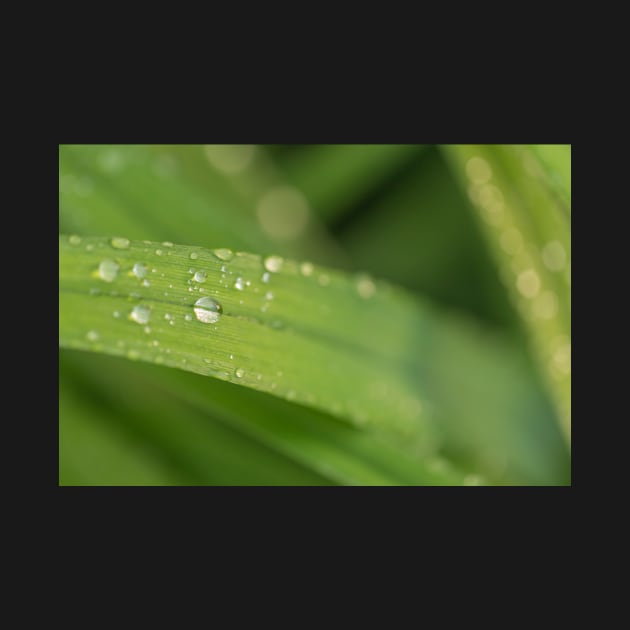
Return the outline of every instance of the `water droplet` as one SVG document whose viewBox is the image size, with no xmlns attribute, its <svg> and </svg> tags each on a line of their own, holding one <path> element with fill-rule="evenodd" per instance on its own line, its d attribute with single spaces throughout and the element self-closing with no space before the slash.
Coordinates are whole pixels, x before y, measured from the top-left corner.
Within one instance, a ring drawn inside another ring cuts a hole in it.
<svg viewBox="0 0 630 630">
<path fill-rule="evenodd" d="M 130 245 L 129 239 L 122 237 L 113 237 L 110 241 L 111 246 L 117 249 L 128 249 Z"/>
<path fill-rule="evenodd" d="M 232 354 L 229 355 L 230 360 L 233 360 L 234 359 L 234 355 Z"/>
<path fill-rule="evenodd" d="M 360 297 L 364 299 L 368 299 L 373 296 L 376 291 L 376 287 L 373 281 L 370 276 L 366 275 L 362 275 L 358 278 L 356 287 L 358 293 Z"/>
<path fill-rule="evenodd" d="M 236 280 L 234 285 L 236 289 L 241 290 L 241 292 L 244 288 L 244 283 L 242 277 L 238 277 Z"/>
<path fill-rule="evenodd" d="M 99 339 L 99 335 L 97 331 L 91 330 L 87 332 L 86 336 L 89 341 L 94 342 L 98 340 Z"/>
<path fill-rule="evenodd" d="M 150 283 L 148 279 L 144 279 L 141 284 L 145 287 L 150 287 Z"/>
<path fill-rule="evenodd" d="M 197 282 L 201 283 L 205 282 L 207 275 L 205 272 L 201 271 L 197 271 L 194 275 L 193 279 Z"/>
<path fill-rule="evenodd" d="M 209 297 L 201 297 L 196 301 L 193 309 L 197 320 L 203 323 L 215 323 L 218 321 L 223 310 L 219 302 Z"/>
<path fill-rule="evenodd" d="M 158 256 L 162 256 L 163 254 L 163 250 L 159 249 L 157 249 L 156 248 L 155 253 Z"/>
<path fill-rule="evenodd" d="M 192 321 L 192 315 L 188 314 L 186 314 L 184 318 L 187 321 Z"/>
<path fill-rule="evenodd" d="M 114 311 L 113 313 L 113 317 L 117 319 L 119 319 L 121 317 L 121 313 L 118 311 Z"/>
<path fill-rule="evenodd" d="M 142 324 L 147 324 L 149 321 L 151 312 L 149 307 L 140 304 L 135 306 L 130 313 L 129 318 L 137 323 Z"/>
<path fill-rule="evenodd" d="M 149 326 L 145 326 L 144 331 L 146 334 L 150 334 L 151 332 L 151 328 Z"/>
<path fill-rule="evenodd" d="M 173 243 L 169 241 L 164 241 L 162 244 L 163 246 L 171 248 L 172 246 L 173 248 Z"/>
<path fill-rule="evenodd" d="M 244 376 L 245 372 L 246 371 L 242 368 L 237 368 L 235 371 L 235 375 L 237 378 L 241 378 Z"/>
<path fill-rule="evenodd" d="M 191 252 L 189 256 L 189 258 L 194 260 L 198 258 L 199 254 L 196 252 Z"/>
<path fill-rule="evenodd" d="M 155 347 L 159 346 L 159 341 L 154 339 L 150 343 L 151 346 Z"/>
<path fill-rule="evenodd" d="M 98 273 L 101 279 L 107 282 L 112 282 L 116 279 L 119 269 L 119 265 L 115 261 L 108 259 L 104 259 L 100 264 L 98 269 Z"/>
<path fill-rule="evenodd" d="M 145 277 L 147 272 L 147 265 L 140 262 L 138 262 L 133 265 L 132 272 L 136 278 L 141 279 Z"/>
<path fill-rule="evenodd" d="M 138 354 L 140 353 L 135 350 L 129 350 L 126 355 L 129 359 L 136 360 L 138 359 L 140 355 Z"/>
<path fill-rule="evenodd" d="M 87 244 L 85 248 L 87 252 L 88 251 L 93 251 L 94 249 L 94 244 L 90 243 L 91 244 Z"/>
<path fill-rule="evenodd" d="M 322 286 L 326 286 L 329 284 L 330 280 L 329 276 L 326 274 L 321 274 L 318 279 L 319 284 Z"/>
<path fill-rule="evenodd" d="M 221 248 L 213 250 L 214 255 L 221 260 L 226 261 L 231 261 L 234 255 L 231 249 L 225 248 Z M 223 267 L 221 271 L 224 271 Z"/>
<path fill-rule="evenodd" d="M 313 264 L 309 262 L 303 262 L 300 266 L 300 270 L 302 274 L 303 275 L 307 277 L 311 275 L 312 275 L 314 268 Z"/>
<path fill-rule="evenodd" d="M 286 398 L 289 400 L 294 400 L 296 397 L 296 392 L 293 390 L 289 390 L 286 395 Z"/>
<path fill-rule="evenodd" d="M 175 322 L 176 321 L 173 320 L 169 321 L 169 325 L 172 326 L 176 325 L 175 324 Z"/>
<path fill-rule="evenodd" d="M 170 321 L 172 319 L 172 315 L 169 313 L 165 313 L 164 318 L 165 320 Z"/>
<path fill-rule="evenodd" d="M 264 272 L 262 275 L 261 280 L 264 283 L 268 283 L 270 279 L 270 275 L 268 272 Z"/>
<path fill-rule="evenodd" d="M 534 269 L 528 269 L 519 274 L 516 285 L 519 292 L 526 298 L 533 298 L 538 294 L 541 285 L 539 276 Z"/>
<path fill-rule="evenodd" d="M 77 235 L 71 235 L 68 240 L 71 245 L 75 246 L 80 244 L 81 242 L 81 238 Z"/>
<path fill-rule="evenodd" d="M 273 292 L 269 291 L 265 294 L 265 298 L 268 300 L 272 300 L 274 299 L 274 295 Z"/>
<path fill-rule="evenodd" d="M 267 271 L 272 272 L 277 272 L 281 269 L 284 262 L 284 259 L 279 256 L 274 255 L 266 257 L 264 261 L 264 266 Z"/>
<path fill-rule="evenodd" d="M 546 267 L 552 271 L 561 271 L 565 267 L 567 256 L 564 248 L 560 242 L 556 241 L 551 241 L 545 245 L 542 251 L 542 258 Z"/>
</svg>

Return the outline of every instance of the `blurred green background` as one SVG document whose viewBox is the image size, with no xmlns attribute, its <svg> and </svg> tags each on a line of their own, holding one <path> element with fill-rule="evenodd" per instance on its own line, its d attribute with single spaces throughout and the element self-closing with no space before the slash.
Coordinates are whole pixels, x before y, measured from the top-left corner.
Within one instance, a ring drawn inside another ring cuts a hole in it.
<svg viewBox="0 0 630 630">
<path fill-rule="evenodd" d="M 462 409 L 471 401 L 454 402 L 446 415 L 452 420 L 430 454 L 434 466 L 454 465 L 489 484 L 570 484 L 570 452 L 558 429 L 556 413 L 528 340 L 527 327 L 506 290 L 480 220 L 444 147 L 421 145 L 59 145 L 59 233 L 87 236 L 118 236 L 283 255 L 352 271 L 364 271 L 406 288 L 432 305 L 436 312 L 474 330 L 476 336 L 498 346 L 525 377 L 503 382 L 499 369 L 491 375 L 491 358 L 485 364 L 495 387 L 528 402 L 525 420 L 484 417 L 467 426 Z M 59 484 L 64 485 L 171 485 L 176 484 L 329 485 L 353 482 L 323 458 L 317 467 L 261 437 L 303 423 L 306 432 L 286 439 L 314 439 L 315 432 L 337 421 L 324 414 L 224 382 L 157 366 L 140 364 L 113 357 L 59 349 Z M 270 418 L 286 418 L 275 429 Z M 364 456 L 366 470 L 377 461 Z M 445 374 L 457 372 L 445 361 Z M 455 347 L 449 361 L 457 362 Z"/>
</svg>

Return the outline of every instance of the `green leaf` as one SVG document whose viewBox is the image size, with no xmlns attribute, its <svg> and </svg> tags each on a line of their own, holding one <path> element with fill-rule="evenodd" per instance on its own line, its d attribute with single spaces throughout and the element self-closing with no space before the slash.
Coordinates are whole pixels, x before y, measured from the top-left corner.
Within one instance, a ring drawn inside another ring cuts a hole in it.
<svg viewBox="0 0 630 630">
<path fill-rule="evenodd" d="M 449 145 L 443 149 L 456 169 L 483 223 L 499 268 L 500 276 L 530 335 L 533 350 L 546 381 L 547 386 L 556 403 L 559 420 L 566 437 L 570 442 L 571 428 L 571 244 L 570 221 L 570 147 L 545 148 L 537 144 L 534 154 L 544 158 L 544 167 L 538 163 L 527 146 Z M 544 177 L 548 163 L 554 165 L 549 179 L 557 184 L 553 191 Z"/>
</svg>

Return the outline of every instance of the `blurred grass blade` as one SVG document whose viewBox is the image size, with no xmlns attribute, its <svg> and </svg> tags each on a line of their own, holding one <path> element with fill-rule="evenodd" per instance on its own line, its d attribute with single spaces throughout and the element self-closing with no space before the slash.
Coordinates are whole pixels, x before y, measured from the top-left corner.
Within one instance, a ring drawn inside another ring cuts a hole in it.
<svg viewBox="0 0 630 630">
<path fill-rule="evenodd" d="M 534 154 L 525 146 L 451 145 L 443 149 L 455 168 L 483 222 L 499 266 L 501 279 L 508 288 L 513 302 L 531 335 L 535 355 L 557 408 L 560 422 L 566 438 L 570 441 L 571 429 L 571 244 L 570 221 L 570 147 L 547 147 L 536 145 Z M 568 201 L 568 212 L 563 200 Z M 543 159 L 541 164 L 534 155 Z"/>
</svg>

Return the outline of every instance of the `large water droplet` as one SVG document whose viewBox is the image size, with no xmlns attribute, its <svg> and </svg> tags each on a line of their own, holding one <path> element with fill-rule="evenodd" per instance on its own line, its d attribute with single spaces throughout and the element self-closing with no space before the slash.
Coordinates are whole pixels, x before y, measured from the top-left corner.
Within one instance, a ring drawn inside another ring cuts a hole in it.
<svg viewBox="0 0 630 630">
<path fill-rule="evenodd" d="M 119 269 L 119 265 L 114 261 L 110 259 L 104 259 L 100 264 L 98 269 L 98 273 L 101 279 L 107 282 L 112 282 L 116 279 Z"/>
<path fill-rule="evenodd" d="M 207 275 L 204 271 L 198 271 L 194 274 L 193 278 L 196 282 L 201 283 L 205 282 Z"/>
<path fill-rule="evenodd" d="M 113 237 L 110 241 L 111 246 L 117 249 L 128 249 L 130 245 L 129 239 L 122 237 Z"/>
<path fill-rule="evenodd" d="M 241 378 L 244 376 L 245 372 L 246 371 L 242 368 L 237 368 L 235 371 L 235 375 L 237 378 Z"/>
<path fill-rule="evenodd" d="M 193 310 L 198 321 L 205 323 L 216 323 L 219 319 L 223 309 L 219 302 L 210 297 L 202 297 L 195 302 Z"/>
<path fill-rule="evenodd" d="M 264 266 L 267 271 L 272 272 L 277 272 L 281 270 L 284 260 L 281 256 L 272 255 L 265 258 L 264 262 Z"/>
<path fill-rule="evenodd" d="M 213 250 L 214 255 L 221 260 L 226 261 L 231 261 L 234 255 L 231 249 L 225 248 L 221 248 Z"/>
<path fill-rule="evenodd" d="M 142 305 L 136 305 L 132 310 L 129 316 L 130 319 L 140 324 L 144 325 L 148 323 L 150 318 L 150 308 L 146 306 Z"/>
<path fill-rule="evenodd" d="M 147 267 L 145 263 L 138 262 L 133 265 L 132 271 L 133 275 L 139 279 L 145 278 L 147 271 Z"/>
<path fill-rule="evenodd" d="M 241 291 L 243 290 L 245 285 L 242 277 L 238 277 L 236 280 L 234 285 L 236 289 L 240 290 Z"/>
</svg>

